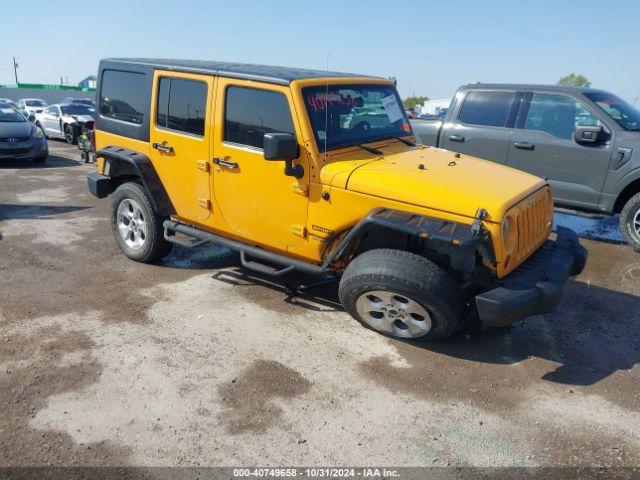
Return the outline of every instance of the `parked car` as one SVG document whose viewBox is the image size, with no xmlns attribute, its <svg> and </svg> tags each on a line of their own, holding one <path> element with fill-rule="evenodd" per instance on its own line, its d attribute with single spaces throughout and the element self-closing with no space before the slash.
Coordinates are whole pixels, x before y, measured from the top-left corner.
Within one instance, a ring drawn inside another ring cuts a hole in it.
<svg viewBox="0 0 640 480">
<path fill-rule="evenodd" d="M 80 104 L 55 104 L 50 106 L 43 112 L 36 114 L 36 125 L 41 128 L 47 137 L 58 138 L 64 139 L 71 144 L 76 144 L 79 136 L 85 124 L 94 121 L 95 108 L 89 106 Z"/>
<path fill-rule="evenodd" d="M 18 100 L 17 105 L 20 109 L 28 115 L 32 114 L 41 113 L 47 106 L 47 102 L 41 99 L 31 98 L 24 98 Z"/>
<path fill-rule="evenodd" d="M 620 227 L 622 235 L 633 248 L 640 252 L 640 111 L 615 95 L 601 90 L 558 86 L 473 84 L 459 88 L 444 121 L 413 121 L 413 128 L 417 139 L 421 144 L 439 147 L 501 163 L 548 179 L 553 188 L 556 205 L 582 211 L 605 213 L 620 213 Z"/>
<path fill-rule="evenodd" d="M 189 248 L 211 242 L 240 252 L 242 266 L 278 278 L 296 271 L 339 278 L 338 297 L 348 313 L 368 327 L 394 337 L 425 340 L 445 338 L 457 330 L 465 318 L 476 315 L 487 325 L 504 326 L 535 314 L 549 312 L 558 304 L 565 279 L 582 271 L 587 256 L 574 231 L 559 227 L 557 240 L 549 239 L 553 221 L 553 201 L 550 188 L 543 179 L 489 162 L 416 145 L 398 93 L 390 80 L 330 72 L 227 63 L 169 60 L 111 59 L 101 61 L 95 136 L 97 171 L 88 175 L 88 190 L 100 199 L 111 195 L 111 223 L 115 240 L 124 255 L 138 262 L 153 262 L 167 255 L 174 243 Z M 526 218 L 528 229 L 517 229 Z"/>
<path fill-rule="evenodd" d="M 15 102 L 11 99 L 7 98 L 0 98 L 0 103 L 8 104 L 11 105 L 15 106 Z"/>
<path fill-rule="evenodd" d="M 11 104 L 0 102 L 0 160 L 9 159 L 30 159 L 36 162 L 45 162 L 48 155 L 48 146 L 47 141 L 42 131 L 26 119 L 22 113 Z"/>
<path fill-rule="evenodd" d="M 85 105 L 93 107 L 95 107 L 95 104 L 93 100 L 89 98 L 79 98 L 67 97 L 60 103 L 67 104 L 76 104 Z"/>
</svg>

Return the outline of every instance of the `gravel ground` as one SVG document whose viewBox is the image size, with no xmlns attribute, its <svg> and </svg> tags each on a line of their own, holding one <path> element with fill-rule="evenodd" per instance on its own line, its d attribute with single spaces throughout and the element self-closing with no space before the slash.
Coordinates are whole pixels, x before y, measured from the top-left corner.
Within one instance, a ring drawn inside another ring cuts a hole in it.
<svg viewBox="0 0 640 480">
<path fill-rule="evenodd" d="M 108 221 L 108 201 L 99 201 L 88 195 L 85 176 L 94 167 L 80 164 L 78 150 L 52 140 L 50 161 L 43 166 L 22 162 L 3 162 L 0 174 L 0 466 L 34 465 L 239 466 L 295 465 L 640 466 L 640 299 L 640 257 L 624 245 L 584 240 L 591 256 L 585 273 L 567 285 L 563 302 L 555 314 L 533 318 L 507 332 L 487 332 L 423 346 L 390 340 L 365 329 L 338 308 L 333 287 L 308 297 L 288 297 L 285 285 L 245 273 L 234 254 L 213 247 L 190 252 L 177 247 L 161 265 L 141 265 L 128 260 L 117 250 Z"/>
</svg>

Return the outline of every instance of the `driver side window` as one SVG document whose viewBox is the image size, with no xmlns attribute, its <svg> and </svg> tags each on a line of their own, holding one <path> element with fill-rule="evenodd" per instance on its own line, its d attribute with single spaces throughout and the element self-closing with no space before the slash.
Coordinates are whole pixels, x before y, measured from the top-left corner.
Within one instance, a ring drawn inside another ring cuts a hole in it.
<svg viewBox="0 0 640 480">
<path fill-rule="evenodd" d="M 597 118 L 588 111 L 577 101 L 564 95 L 540 93 L 534 93 L 530 103 L 524 124 L 524 129 L 542 131 L 561 139 L 571 140 L 576 126 L 595 126 L 599 124 Z"/>
<path fill-rule="evenodd" d="M 226 92 L 224 127 L 224 141 L 236 144 L 262 149 L 264 133 L 289 133 L 295 135 L 289 104 L 285 96 L 278 92 L 238 86 L 229 86 Z"/>
</svg>

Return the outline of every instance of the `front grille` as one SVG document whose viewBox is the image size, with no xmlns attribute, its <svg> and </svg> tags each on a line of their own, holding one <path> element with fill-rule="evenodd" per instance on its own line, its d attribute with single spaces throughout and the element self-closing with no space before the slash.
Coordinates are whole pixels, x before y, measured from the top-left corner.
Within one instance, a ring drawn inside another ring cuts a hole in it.
<svg viewBox="0 0 640 480">
<path fill-rule="evenodd" d="M 0 155 L 8 156 L 19 155 L 23 155 L 28 153 L 32 149 L 30 148 L 14 148 L 10 149 L 2 148 L 0 145 Z"/>
<path fill-rule="evenodd" d="M 0 143 L 15 143 L 19 142 L 28 141 L 30 137 L 7 137 L 5 138 L 0 138 Z M 10 142 L 10 138 L 14 140 Z"/>
<path fill-rule="evenodd" d="M 519 264 L 526 259 L 539 248 L 542 243 L 547 239 L 550 232 L 552 217 L 552 198 L 548 187 L 536 192 L 525 199 L 511 211 L 515 218 L 518 231 L 518 247 L 516 255 L 516 263 Z"/>
</svg>

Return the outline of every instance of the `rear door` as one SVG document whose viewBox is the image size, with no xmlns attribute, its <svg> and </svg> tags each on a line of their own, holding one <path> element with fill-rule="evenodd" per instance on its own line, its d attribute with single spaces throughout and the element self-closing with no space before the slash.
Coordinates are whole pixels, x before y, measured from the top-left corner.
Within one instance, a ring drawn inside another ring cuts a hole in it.
<svg viewBox="0 0 640 480">
<path fill-rule="evenodd" d="M 451 118 L 456 120 L 445 123 L 441 134 L 441 147 L 448 150 L 467 154 L 499 163 L 506 164 L 511 133 L 518 107 L 519 98 L 515 91 L 499 90 L 472 90 L 461 94 L 464 98 L 457 102 Z"/>
<path fill-rule="evenodd" d="M 211 213 L 210 191 L 211 157 L 211 138 L 214 91 L 214 77 L 166 71 L 156 71 L 154 75 L 153 98 L 151 112 L 150 130 L 151 156 L 153 164 L 176 210 L 177 215 L 184 219 L 196 222 L 204 221 Z"/>
<path fill-rule="evenodd" d="M 590 208 L 597 205 L 602 188 L 608 169 L 611 156 L 611 142 L 600 144 L 585 145 L 576 143 L 573 138 L 574 128 L 579 125 L 591 126 L 600 124 L 596 114 L 578 99 L 566 94 L 554 92 L 535 91 L 527 92 L 518 115 L 510 147 L 508 165 L 548 179 L 553 189 L 556 203 L 570 206 Z"/>
</svg>

